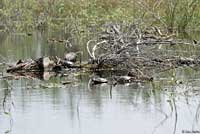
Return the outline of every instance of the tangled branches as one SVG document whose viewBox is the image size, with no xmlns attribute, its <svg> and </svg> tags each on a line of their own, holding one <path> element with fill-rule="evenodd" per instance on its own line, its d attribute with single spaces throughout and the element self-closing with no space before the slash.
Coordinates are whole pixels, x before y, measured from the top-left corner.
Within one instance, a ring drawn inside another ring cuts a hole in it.
<svg viewBox="0 0 200 134">
<path fill-rule="evenodd" d="M 139 70 L 144 73 L 148 68 L 157 68 L 168 69 L 183 65 L 188 65 L 199 64 L 198 58 L 193 59 L 180 57 L 160 55 L 159 51 L 159 45 L 168 45 L 170 46 L 178 44 L 185 44 L 190 45 L 193 43 L 184 42 L 186 41 L 176 39 L 174 34 L 166 34 L 157 27 L 153 27 L 143 28 L 143 30 L 139 24 L 134 24 L 127 26 L 120 25 L 116 24 L 109 24 L 105 26 L 104 32 L 100 33 L 97 40 L 89 40 L 87 44 L 87 50 L 89 55 L 92 60 L 92 63 L 96 65 L 98 69 L 107 68 L 128 70 L 135 69 Z M 152 47 L 154 47 L 157 46 L 157 51 L 151 51 Z"/>
</svg>

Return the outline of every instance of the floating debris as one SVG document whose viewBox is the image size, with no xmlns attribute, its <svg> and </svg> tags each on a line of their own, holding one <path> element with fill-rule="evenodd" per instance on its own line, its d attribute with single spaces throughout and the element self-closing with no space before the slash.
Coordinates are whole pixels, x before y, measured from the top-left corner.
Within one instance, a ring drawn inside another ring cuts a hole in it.
<svg viewBox="0 0 200 134">
<path fill-rule="evenodd" d="M 63 81 L 61 82 L 64 86 L 65 85 L 73 83 L 73 81 Z"/>
</svg>

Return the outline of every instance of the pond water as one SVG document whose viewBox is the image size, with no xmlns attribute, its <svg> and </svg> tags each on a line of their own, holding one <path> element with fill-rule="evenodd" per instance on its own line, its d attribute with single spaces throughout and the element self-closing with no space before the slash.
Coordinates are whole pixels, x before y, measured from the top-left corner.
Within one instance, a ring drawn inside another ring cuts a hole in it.
<svg viewBox="0 0 200 134">
<path fill-rule="evenodd" d="M 178 134 L 186 132 L 191 133 L 200 133 L 200 123 L 199 119 L 200 113 L 200 69 L 197 67 L 181 67 L 165 72 L 154 74 L 155 82 L 136 83 L 112 86 L 105 84 L 89 87 L 88 82 L 91 76 L 85 75 L 72 75 L 67 77 L 76 81 L 66 85 L 61 84 L 68 78 L 57 76 L 44 80 L 33 78 L 22 77 L 14 79 L 10 79 L 11 74 L 6 74 L 6 65 L 0 64 L 0 133 L 25 134 L 61 134 L 65 133 L 74 134 L 131 134 L 135 133 L 140 134 Z M 47 35 L 39 33 L 35 33 L 32 37 L 21 34 L 0 35 L 0 63 L 14 64 L 18 59 L 37 58 L 43 56 L 57 56 L 62 57 L 66 51 L 72 51 L 67 49 L 61 44 L 56 45 L 47 43 Z M 175 53 L 181 55 L 200 55 L 199 47 L 189 46 L 163 46 L 166 54 L 170 54 Z M 81 50 L 83 47 L 75 46 L 71 49 L 77 50 Z M 196 34 L 195 38 L 198 40 L 199 38 Z"/>
</svg>

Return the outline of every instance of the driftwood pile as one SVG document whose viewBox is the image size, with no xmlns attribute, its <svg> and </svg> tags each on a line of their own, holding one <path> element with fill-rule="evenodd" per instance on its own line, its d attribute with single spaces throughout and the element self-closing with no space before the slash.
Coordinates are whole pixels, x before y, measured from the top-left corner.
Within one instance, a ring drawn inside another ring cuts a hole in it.
<svg viewBox="0 0 200 134">
<path fill-rule="evenodd" d="M 171 64 L 177 64 L 175 62 L 179 62 L 187 60 L 182 58 L 178 59 L 177 58 L 179 57 L 164 57 L 161 55 L 160 59 L 159 56 L 151 51 L 150 52 L 148 48 L 153 45 L 161 45 L 165 44 L 165 45 L 188 44 L 188 45 L 191 43 L 181 42 L 180 40 L 176 40 L 174 39 L 175 35 L 173 34 L 163 34 L 160 29 L 156 27 L 152 27 L 147 29 L 141 30 L 138 25 L 133 25 L 123 28 L 122 26 L 118 25 L 108 25 L 104 32 L 99 35 L 99 39 L 97 40 L 92 40 L 88 41 L 87 45 L 87 49 L 90 57 L 92 59 L 92 63 L 96 63 L 99 68 L 106 67 L 115 67 L 120 68 L 123 66 L 125 69 L 130 68 L 134 68 L 138 66 L 141 68 L 139 65 L 145 66 L 144 65 L 145 62 L 148 67 L 149 63 L 150 65 L 159 63 L 163 63 L 165 65 L 164 61 L 165 62 L 167 63 L 172 62 Z M 192 62 L 196 59 L 187 59 L 188 62 Z"/>
<path fill-rule="evenodd" d="M 200 65 L 200 59 L 197 57 L 193 58 L 173 56 L 169 57 L 164 56 L 157 53 L 151 52 L 149 48 L 156 45 L 169 45 L 184 44 L 191 45 L 192 43 L 183 42 L 183 41 L 175 39 L 175 35 L 162 32 L 158 27 L 142 28 L 137 24 L 133 24 L 129 26 L 123 26 L 115 24 L 110 24 L 105 27 L 105 29 L 98 35 L 98 39 L 94 40 L 89 40 L 86 45 L 87 50 L 90 57 L 87 64 L 77 63 L 76 61 L 77 57 L 77 53 L 70 53 L 66 54 L 64 58 L 52 57 L 45 57 L 34 60 L 25 61 L 19 60 L 16 65 L 6 70 L 10 73 L 17 72 L 42 71 L 47 70 L 57 72 L 57 71 L 73 69 L 82 70 L 98 71 L 105 70 L 122 70 L 127 73 L 120 75 L 114 75 L 112 79 L 120 83 L 125 83 L 140 80 L 149 81 L 153 80 L 149 69 L 158 69 L 163 70 L 175 68 L 179 66 L 183 66 Z M 107 80 L 95 77 L 91 80 L 96 84 L 101 83 L 107 83 Z"/>
</svg>

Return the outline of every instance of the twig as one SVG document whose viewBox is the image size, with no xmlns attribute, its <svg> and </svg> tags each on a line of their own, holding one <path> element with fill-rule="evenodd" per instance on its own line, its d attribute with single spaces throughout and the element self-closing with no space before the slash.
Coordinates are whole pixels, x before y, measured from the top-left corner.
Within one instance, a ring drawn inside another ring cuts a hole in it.
<svg viewBox="0 0 200 134">
<path fill-rule="evenodd" d="M 94 60 L 95 60 L 95 56 L 94 58 L 90 50 L 89 46 L 92 41 L 96 41 L 94 40 L 89 40 L 87 43 L 87 51 L 91 59 L 92 58 Z"/>
</svg>

